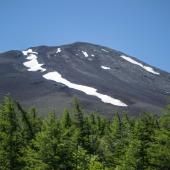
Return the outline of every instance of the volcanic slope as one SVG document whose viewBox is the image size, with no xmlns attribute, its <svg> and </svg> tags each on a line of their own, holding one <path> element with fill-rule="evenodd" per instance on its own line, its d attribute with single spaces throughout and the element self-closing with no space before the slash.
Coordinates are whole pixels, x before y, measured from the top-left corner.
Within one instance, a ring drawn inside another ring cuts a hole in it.
<svg viewBox="0 0 170 170">
<path fill-rule="evenodd" d="M 65 108 L 71 107 L 73 97 L 78 98 L 84 109 L 88 111 L 97 111 L 109 117 L 115 112 L 127 112 L 131 115 L 136 115 L 142 112 L 149 111 L 159 113 L 164 106 L 168 104 L 170 95 L 170 74 L 157 68 L 151 66 L 133 57 L 118 51 L 105 47 L 88 43 L 77 42 L 72 44 L 53 47 L 44 46 L 32 47 L 22 51 L 10 51 L 0 54 L 0 99 L 1 101 L 4 95 L 9 94 L 17 100 L 21 102 L 25 107 L 33 106 L 37 107 L 41 114 L 45 114 L 49 111 L 55 111 L 59 114 Z"/>
</svg>

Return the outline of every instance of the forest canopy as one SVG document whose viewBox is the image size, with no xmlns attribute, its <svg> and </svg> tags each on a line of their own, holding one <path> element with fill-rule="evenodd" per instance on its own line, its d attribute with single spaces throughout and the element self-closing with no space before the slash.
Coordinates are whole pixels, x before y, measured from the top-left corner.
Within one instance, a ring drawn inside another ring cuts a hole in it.
<svg viewBox="0 0 170 170">
<path fill-rule="evenodd" d="M 145 113 L 135 119 L 130 117 L 126 114 L 120 117 L 119 114 L 115 113 L 113 119 L 109 120 L 96 113 L 86 114 L 81 108 L 77 100 L 74 101 L 74 108 L 70 110 L 65 109 L 61 116 L 57 117 L 53 112 L 49 113 L 47 117 L 43 118 L 40 117 L 35 108 L 26 111 L 20 104 L 9 97 L 5 97 L 0 106 L 0 170 L 166 170 L 170 169 L 170 106 L 167 106 L 163 113 L 159 117 L 153 113 Z"/>
</svg>

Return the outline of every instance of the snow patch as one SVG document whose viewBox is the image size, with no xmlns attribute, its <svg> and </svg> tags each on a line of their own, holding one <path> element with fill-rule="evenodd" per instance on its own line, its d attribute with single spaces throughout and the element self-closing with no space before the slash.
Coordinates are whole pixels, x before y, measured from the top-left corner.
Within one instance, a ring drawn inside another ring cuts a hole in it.
<svg viewBox="0 0 170 170">
<path fill-rule="evenodd" d="M 61 74 L 56 71 L 54 72 L 50 72 L 46 74 L 43 75 L 44 78 L 48 80 L 52 80 L 58 83 L 61 83 L 65 85 L 70 88 L 78 90 L 84 92 L 85 94 L 95 96 L 101 99 L 102 102 L 107 103 L 114 105 L 123 107 L 127 107 L 129 105 L 127 105 L 121 101 L 117 99 L 111 97 L 107 95 L 102 94 L 97 92 L 97 89 L 90 87 L 86 86 L 73 83 L 63 78 Z"/>
<path fill-rule="evenodd" d="M 87 52 L 83 51 L 82 52 L 86 58 L 87 56 L 88 58 L 88 56 Z"/>
<path fill-rule="evenodd" d="M 160 73 L 155 71 L 153 68 L 147 66 L 143 66 L 145 70 L 154 74 L 159 75 L 160 75 Z"/>
<path fill-rule="evenodd" d="M 33 50 L 31 49 L 27 49 L 29 50 L 22 51 L 23 55 L 34 54 L 39 54 L 37 52 L 33 52 Z"/>
<path fill-rule="evenodd" d="M 110 70 L 110 67 L 105 66 L 101 66 L 101 68 L 106 70 Z"/>
<path fill-rule="evenodd" d="M 120 57 L 133 64 L 137 65 L 141 67 L 145 70 L 153 74 L 160 75 L 160 73 L 155 71 L 154 69 L 148 66 L 146 66 L 140 63 L 129 57 L 123 55 L 121 56 Z"/>
<path fill-rule="evenodd" d="M 56 53 L 60 53 L 61 52 L 61 48 L 57 48 L 57 49 Z"/>
<path fill-rule="evenodd" d="M 93 57 L 96 55 L 92 54 L 90 55 Z"/>
<path fill-rule="evenodd" d="M 104 49 L 100 49 L 103 51 L 108 53 L 110 51 L 108 51 Z"/>
<path fill-rule="evenodd" d="M 23 65 L 28 68 L 28 71 L 39 71 L 43 72 L 47 70 L 43 68 L 42 69 L 43 64 L 38 63 L 37 57 L 38 59 L 37 54 L 38 54 L 37 52 L 33 52 L 32 49 L 28 49 L 27 51 L 22 51 L 23 54 L 27 56 L 27 58 L 25 59 L 30 60 L 25 62 L 24 61 Z"/>
</svg>

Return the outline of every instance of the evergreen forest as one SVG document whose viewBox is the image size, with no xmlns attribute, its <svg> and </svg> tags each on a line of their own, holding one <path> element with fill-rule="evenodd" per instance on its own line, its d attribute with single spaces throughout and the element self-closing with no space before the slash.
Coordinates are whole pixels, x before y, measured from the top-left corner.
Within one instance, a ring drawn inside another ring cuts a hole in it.
<svg viewBox="0 0 170 170">
<path fill-rule="evenodd" d="M 41 117 L 34 108 L 27 111 L 17 102 L 9 97 L 5 97 L 0 106 L 0 170 L 170 170 L 170 106 L 166 107 L 161 115 L 157 115 L 153 113 L 142 113 L 141 116 L 134 118 L 128 116 L 128 114 L 121 114 L 121 116 L 113 111 L 114 115 L 112 119 L 106 118 L 96 113 L 87 114 L 81 108 L 79 103 L 75 98 L 73 108 L 70 110 L 65 109 L 61 116 L 56 116 L 54 112 L 48 113 L 46 117 Z"/>
</svg>

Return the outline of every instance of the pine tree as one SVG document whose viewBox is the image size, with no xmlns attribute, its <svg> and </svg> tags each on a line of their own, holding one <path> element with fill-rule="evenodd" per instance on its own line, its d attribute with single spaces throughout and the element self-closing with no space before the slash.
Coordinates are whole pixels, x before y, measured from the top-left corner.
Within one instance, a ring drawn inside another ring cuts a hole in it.
<svg viewBox="0 0 170 170">
<path fill-rule="evenodd" d="M 81 108 L 80 109 L 80 105 L 77 99 L 75 97 L 74 102 L 74 120 L 76 127 L 80 129 L 81 130 L 83 130 L 84 120 L 84 115 Z"/>
<path fill-rule="evenodd" d="M 135 123 L 133 131 L 129 139 L 129 145 L 127 148 L 127 150 L 123 159 L 124 159 L 120 166 L 121 166 L 122 170 L 126 169 L 126 168 L 134 170 L 139 169 L 139 170 L 143 170 L 148 168 L 150 163 L 150 156 L 148 152 L 152 144 L 154 136 L 154 129 L 158 127 L 157 126 L 154 116 L 153 116 L 150 114 L 144 114 L 140 119 L 136 120 L 135 119 Z"/>
<path fill-rule="evenodd" d="M 65 128 L 67 129 L 71 127 L 72 123 L 72 122 L 69 111 L 66 109 L 65 109 L 61 119 L 61 123 L 64 129 Z"/>
<path fill-rule="evenodd" d="M 170 108 L 169 105 L 165 111 L 165 114 L 161 116 L 161 117 L 159 120 L 159 128 L 157 128 L 155 129 L 155 133 L 154 140 L 149 150 L 148 149 L 148 153 L 150 156 L 150 166 L 152 169 L 163 170 L 161 169 L 166 170 L 170 169 Z"/>
<path fill-rule="evenodd" d="M 5 170 L 15 170 L 22 169 L 23 165 L 21 158 L 22 155 L 21 150 L 23 146 L 23 141 L 22 136 L 20 132 L 19 122 L 17 116 L 16 108 L 14 103 L 10 97 L 5 97 L 4 101 L 0 108 L 0 169 Z"/>
<path fill-rule="evenodd" d="M 115 114 L 114 117 L 113 121 L 111 122 L 108 135 L 107 140 L 109 145 L 109 149 L 111 152 L 112 158 L 110 158 L 110 163 L 111 163 L 113 167 L 119 165 L 119 163 L 121 159 L 120 159 L 123 153 L 124 146 L 123 146 L 122 129 L 122 124 L 119 114 Z"/>
<path fill-rule="evenodd" d="M 28 170 L 36 169 L 43 170 L 48 170 L 46 169 L 52 170 L 59 169 L 63 170 L 68 169 L 73 169 L 74 162 L 73 157 L 73 151 L 69 140 L 65 141 L 62 136 L 63 135 L 61 129 L 60 124 L 56 118 L 54 114 L 50 114 L 47 120 L 44 121 L 42 127 L 42 131 L 36 134 L 36 136 L 31 145 L 26 149 L 25 154 L 25 159 L 26 165 L 25 169 Z"/>
<path fill-rule="evenodd" d="M 37 116 L 36 110 L 37 109 L 33 108 L 28 112 L 27 113 L 17 101 L 16 103 L 18 110 L 19 114 L 20 112 L 20 118 L 19 116 L 20 121 L 21 131 L 22 131 L 22 135 L 26 142 L 28 142 L 34 138 L 37 132 L 38 133 L 40 131 L 42 123 L 41 119 Z"/>
<path fill-rule="evenodd" d="M 86 128 L 84 114 L 80 107 L 80 105 L 77 99 L 75 99 L 74 102 L 74 118 L 73 122 L 74 120 L 75 129 L 75 133 L 74 133 L 75 135 L 74 136 L 77 142 L 77 148 L 78 146 L 85 147 L 86 143 L 85 145 L 86 141 L 85 142 L 86 138 L 86 131 L 87 133 Z"/>
<path fill-rule="evenodd" d="M 90 114 L 86 120 L 86 124 L 88 131 L 88 144 L 87 149 L 89 153 L 93 155 L 94 154 L 96 154 L 97 149 L 98 151 L 99 143 L 101 142 L 99 142 L 101 131 L 100 133 L 99 127 L 97 123 L 97 115 L 95 114 Z"/>
</svg>

